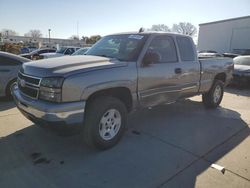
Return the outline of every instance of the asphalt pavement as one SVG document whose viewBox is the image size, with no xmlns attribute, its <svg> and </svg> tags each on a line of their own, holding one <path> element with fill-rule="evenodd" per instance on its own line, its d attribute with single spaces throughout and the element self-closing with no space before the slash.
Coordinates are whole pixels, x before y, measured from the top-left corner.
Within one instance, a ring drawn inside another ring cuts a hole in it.
<svg viewBox="0 0 250 188">
<path fill-rule="evenodd" d="M 234 88 L 227 88 L 220 108 L 213 110 L 208 110 L 203 107 L 200 96 L 195 97 L 169 105 L 164 105 L 148 109 L 141 110 L 129 115 L 127 130 L 121 142 L 112 149 L 104 151 L 98 151 L 86 148 L 80 135 L 59 135 L 55 132 L 42 129 L 22 116 L 12 101 L 8 101 L 4 98 L 0 99 L 0 188 L 27 188 L 31 187 L 42 188 L 57 188 L 72 187 L 95 188 L 164 188 L 168 187 L 191 188 L 195 187 L 210 188 L 231 188 L 250 188 L 250 182 L 250 94 L 250 89 L 241 90 Z M 211 167 L 214 163 L 218 168 Z"/>
</svg>

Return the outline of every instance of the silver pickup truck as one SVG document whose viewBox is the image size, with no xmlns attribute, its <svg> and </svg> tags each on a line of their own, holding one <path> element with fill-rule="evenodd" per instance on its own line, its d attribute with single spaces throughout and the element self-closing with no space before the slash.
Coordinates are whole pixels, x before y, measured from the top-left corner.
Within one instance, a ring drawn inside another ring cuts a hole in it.
<svg viewBox="0 0 250 188">
<path fill-rule="evenodd" d="M 180 99 L 202 94 L 202 98 L 205 106 L 209 108 L 216 108 L 220 103 L 223 96 L 223 88 L 232 79 L 233 64 L 231 59 L 219 58 L 198 60 L 195 46 L 191 38 L 183 35 L 168 33 L 154 33 L 141 32 L 137 33 L 127 33 L 111 35 L 104 37 L 98 42 L 87 52 L 86 56 L 72 56 L 41 60 L 24 64 L 21 69 L 18 76 L 18 84 L 11 90 L 18 108 L 28 119 L 39 125 L 58 126 L 66 125 L 72 127 L 78 125 L 82 125 L 83 132 L 83 137 L 88 145 L 101 149 L 107 149 L 115 145 L 123 135 L 125 128 L 127 113 L 142 107 L 151 107 L 156 105 L 172 103 Z"/>
</svg>

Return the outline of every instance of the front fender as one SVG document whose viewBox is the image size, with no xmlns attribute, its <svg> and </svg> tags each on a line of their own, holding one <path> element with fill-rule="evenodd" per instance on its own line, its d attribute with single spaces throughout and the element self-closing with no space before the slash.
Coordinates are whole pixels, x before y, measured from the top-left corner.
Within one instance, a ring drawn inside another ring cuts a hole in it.
<svg viewBox="0 0 250 188">
<path fill-rule="evenodd" d="M 136 98 L 136 94 L 135 89 L 137 84 L 132 81 L 128 80 L 123 80 L 121 81 L 115 81 L 103 82 L 96 84 L 91 85 L 85 88 L 82 93 L 81 96 L 81 100 L 86 100 L 93 94 L 100 91 L 108 89 L 117 88 L 125 88 L 129 89 L 131 93 L 133 98 L 134 98 L 134 94 Z"/>
</svg>

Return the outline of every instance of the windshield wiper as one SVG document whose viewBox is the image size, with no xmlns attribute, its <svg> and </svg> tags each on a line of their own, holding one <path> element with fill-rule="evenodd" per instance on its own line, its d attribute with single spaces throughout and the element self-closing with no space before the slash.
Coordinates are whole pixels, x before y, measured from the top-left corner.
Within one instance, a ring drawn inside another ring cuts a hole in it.
<svg viewBox="0 0 250 188">
<path fill-rule="evenodd" d="M 118 60 L 121 61 L 125 61 L 119 58 L 108 56 L 104 54 L 101 55 L 99 55 L 97 56 L 105 57 Z"/>
<path fill-rule="evenodd" d="M 106 54 L 100 54 L 102 55 L 98 55 L 98 56 L 110 58 L 114 58 L 113 57 L 105 55 Z"/>
</svg>

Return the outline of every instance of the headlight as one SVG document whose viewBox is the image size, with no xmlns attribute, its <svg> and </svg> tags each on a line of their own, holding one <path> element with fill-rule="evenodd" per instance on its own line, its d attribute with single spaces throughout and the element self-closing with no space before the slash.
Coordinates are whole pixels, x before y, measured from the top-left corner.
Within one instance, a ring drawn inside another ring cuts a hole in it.
<svg viewBox="0 0 250 188">
<path fill-rule="evenodd" d="M 41 80 L 41 84 L 40 85 L 45 87 L 54 88 L 61 88 L 63 83 L 64 79 L 63 77 L 47 77 L 49 78 L 44 78 Z"/>
<path fill-rule="evenodd" d="M 49 78 L 43 78 L 40 85 L 39 98 L 43 100 L 54 102 L 61 102 L 61 98 L 62 92 L 61 88 L 64 80 L 64 78 L 60 77 L 51 77 Z"/>
</svg>

